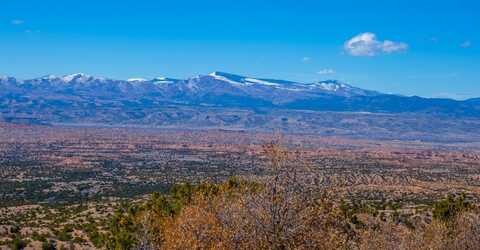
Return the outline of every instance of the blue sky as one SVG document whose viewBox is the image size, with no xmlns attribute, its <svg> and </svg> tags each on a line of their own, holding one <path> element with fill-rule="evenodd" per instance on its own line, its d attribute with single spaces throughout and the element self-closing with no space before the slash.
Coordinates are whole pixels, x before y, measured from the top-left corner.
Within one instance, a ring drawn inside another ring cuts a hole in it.
<svg viewBox="0 0 480 250">
<path fill-rule="evenodd" d="M 123 79 L 134 77 L 150 77 L 165 76 L 183 78 L 213 71 L 223 71 L 253 76 L 302 81 L 312 81 L 326 79 L 339 79 L 360 87 L 401 94 L 434 97 L 468 98 L 480 96 L 480 2 L 475 0 L 357 1 L 270 0 L 215 1 L 211 0 L 170 1 L 126 0 L 1 0 L 0 7 L 0 75 L 9 75 L 21 78 L 31 78 L 49 74 L 59 75 L 80 72 L 101 76 Z"/>
</svg>

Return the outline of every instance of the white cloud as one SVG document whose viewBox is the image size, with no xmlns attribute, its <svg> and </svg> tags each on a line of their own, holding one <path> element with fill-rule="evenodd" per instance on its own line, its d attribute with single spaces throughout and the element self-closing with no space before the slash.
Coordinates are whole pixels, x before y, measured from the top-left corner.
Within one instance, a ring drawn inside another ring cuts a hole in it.
<svg viewBox="0 0 480 250">
<path fill-rule="evenodd" d="M 306 56 L 302 58 L 302 61 L 306 63 L 311 61 L 311 58 Z"/>
<path fill-rule="evenodd" d="M 464 42 L 460 44 L 460 47 L 464 48 L 468 48 L 472 46 L 472 42 L 468 40 L 466 41 L 464 41 Z"/>
<path fill-rule="evenodd" d="M 344 43 L 344 47 L 345 51 L 349 54 L 353 56 L 374 56 L 382 54 L 389 54 L 404 51 L 408 49 L 408 44 L 401 42 L 396 42 L 388 40 L 381 41 L 377 39 L 376 34 L 368 32 L 357 35 Z"/>
<path fill-rule="evenodd" d="M 11 23 L 13 25 L 19 25 L 24 24 L 24 20 L 16 19 L 14 20 L 12 20 Z"/>
<path fill-rule="evenodd" d="M 337 73 L 335 71 L 335 70 L 328 68 L 324 69 L 323 69 L 317 72 L 318 74 L 323 75 L 328 75 Z"/>
</svg>

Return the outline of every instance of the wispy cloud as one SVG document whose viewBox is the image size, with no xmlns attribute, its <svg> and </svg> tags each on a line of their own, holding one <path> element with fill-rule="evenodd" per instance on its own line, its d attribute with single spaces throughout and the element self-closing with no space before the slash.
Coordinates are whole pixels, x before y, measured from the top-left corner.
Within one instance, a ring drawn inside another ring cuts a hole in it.
<svg viewBox="0 0 480 250">
<path fill-rule="evenodd" d="M 321 75 L 328 75 L 335 74 L 336 72 L 335 70 L 330 68 L 325 68 L 327 69 L 321 69 L 320 71 L 316 72 Z"/>
<path fill-rule="evenodd" d="M 35 33 L 40 33 L 40 30 L 36 30 L 27 29 L 23 32 L 30 34 Z"/>
<path fill-rule="evenodd" d="M 469 40 L 468 40 L 464 41 L 464 42 L 460 44 L 460 47 L 464 48 L 468 48 L 472 46 L 472 42 Z"/>
<path fill-rule="evenodd" d="M 407 50 L 408 46 L 406 43 L 387 40 L 382 41 L 378 40 L 376 34 L 370 32 L 366 32 L 358 35 L 345 42 L 344 46 L 344 50 L 349 54 L 353 56 L 374 56 L 384 54 L 389 54 L 397 52 L 401 52 Z"/>
<path fill-rule="evenodd" d="M 302 62 L 307 63 L 311 61 L 311 58 L 307 56 L 306 56 L 302 58 Z"/>
<path fill-rule="evenodd" d="M 11 20 L 11 24 L 14 25 L 20 25 L 25 23 L 25 21 L 20 19 L 13 19 L 15 20 Z"/>
</svg>

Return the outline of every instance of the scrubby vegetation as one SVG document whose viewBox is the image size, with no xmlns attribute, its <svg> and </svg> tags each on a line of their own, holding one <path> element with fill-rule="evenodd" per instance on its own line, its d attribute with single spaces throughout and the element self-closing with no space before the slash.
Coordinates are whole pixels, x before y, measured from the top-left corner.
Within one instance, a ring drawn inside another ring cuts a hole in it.
<svg viewBox="0 0 480 250">
<path fill-rule="evenodd" d="M 290 152 L 275 144 L 270 144 L 264 147 L 270 173 L 269 176 L 255 182 L 234 178 L 220 184 L 205 183 L 194 186 L 186 184 L 174 187 L 168 195 L 156 193 L 144 202 L 123 205 L 114 215 L 106 235 L 105 247 L 109 249 L 480 249 L 480 216 L 476 207 L 467 201 L 465 195 L 451 196 L 434 204 L 431 208 L 413 212 L 403 211 L 395 204 L 374 205 L 370 204 L 355 204 L 351 202 L 335 200 L 336 194 L 330 190 L 317 188 L 315 174 L 309 170 L 308 165 L 301 162 L 299 154 Z"/>
<path fill-rule="evenodd" d="M 444 198 L 434 202 L 436 196 L 429 196 L 421 190 L 413 195 L 396 191 L 388 188 L 399 185 L 395 182 L 385 186 L 391 179 L 378 180 L 370 178 L 367 187 L 355 179 L 329 178 L 328 173 L 334 173 L 344 166 L 349 165 L 343 171 L 359 173 L 368 169 L 360 160 L 333 160 L 324 157 L 320 162 L 307 151 L 293 151 L 273 142 L 263 146 L 251 161 L 260 174 L 226 179 L 204 178 L 204 182 L 189 182 L 173 185 L 166 192 L 162 182 L 151 186 L 154 193 L 144 190 L 151 195 L 127 195 L 125 199 L 116 198 L 106 199 L 77 200 L 72 204 L 68 202 L 0 207 L 0 249 L 22 249 L 26 247 L 37 249 L 266 249 L 480 249 L 480 214 L 476 198 L 471 192 L 463 193 L 453 190 Z M 369 158 L 364 158 L 370 162 L 382 171 L 390 166 L 379 164 Z M 354 181 L 341 186 L 342 180 Z M 429 193 L 441 194 L 437 188 Z M 319 165 L 325 165 L 324 171 L 319 171 Z M 210 157 L 204 163 L 213 164 Z M 134 190 L 135 184 L 128 184 Z M 355 162 L 360 165 L 353 168 Z M 235 160 L 228 164 L 235 165 Z M 107 170 L 114 172 L 113 167 Z M 78 184 L 87 187 L 85 183 Z"/>
</svg>

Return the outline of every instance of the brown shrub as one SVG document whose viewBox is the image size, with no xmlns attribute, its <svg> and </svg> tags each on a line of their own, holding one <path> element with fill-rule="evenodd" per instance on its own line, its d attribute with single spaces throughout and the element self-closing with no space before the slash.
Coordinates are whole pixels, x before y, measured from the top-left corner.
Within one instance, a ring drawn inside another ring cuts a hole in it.
<svg viewBox="0 0 480 250">
<path fill-rule="evenodd" d="M 391 249 L 420 250 L 424 249 L 453 250 L 480 249 L 480 217 L 478 214 L 465 212 L 448 222 L 443 222 L 438 220 L 419 228 L 412 230 L 400 225 L 396 225 L 391 222 L 382 223 L 375 228 L 366 230 L 360 233 L 360 240 L 357 246 L 360 249 Z"/>
<path fill-rule="evenodd" d="M 463 210 L 447 221 L 441 220 L 410 226 L 397 220 L 385 220 L 375 215 L 367 215 L 364 221 L 353 222 L 351 217 L 348 217 L 335 200 L 335 194 L 317 188 L 316 181 L 317 177 L 301 159 L 301 154 L 297 152 L 291 153 L 276 144 L 269 144 L 264 147 L 265 162 L 269 175 L 262 180 L 262 184 L 253 188 L 245 182 L 228 182 L 220 185 L 204 184 L 190 195 L 190 187 L 186 188 L 188 199 L 179 199 L 188 201 L 182 209 L 169 215 L 164 214 L 165 209 L 155 213 L 148 221 L 148 231 L 156 248 L 161 249 L 360 249 L 420 249 L 480 249 L 480 214 Z"/>
<path fill-rule="evenodd" d="M 272 175 L 265 178 L 261 190 L 254 192 L 244 191 L 239 195 L 199 196 L 175 218 L 165 225 L 164 232 L 164 241 L 161 247 L 167 249 L 338 249 L 347 247 L 350 228 L 341 215 L 338 208 L 321 193 L 314 189 L 311 181 L 314 176 L 308 174 L 308 166 L 300 165 L 297 157 L 298 153 L 292 154 L 275 144 L 270 144 L 264 147 L 268 169 Z"/>
</svg>

